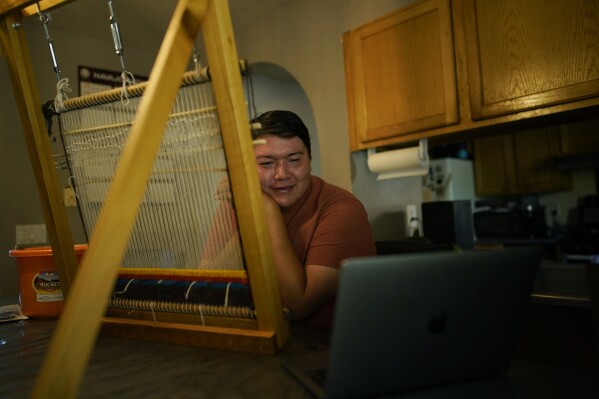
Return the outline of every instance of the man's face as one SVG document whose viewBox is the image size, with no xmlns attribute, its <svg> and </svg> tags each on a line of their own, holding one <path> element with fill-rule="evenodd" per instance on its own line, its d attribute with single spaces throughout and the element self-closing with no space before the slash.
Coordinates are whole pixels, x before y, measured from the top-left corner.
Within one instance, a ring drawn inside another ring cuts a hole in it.
<svg viewBox="0 0 599 399">
<path fill-rule="evenodd" d="M 259 139 L 265 139 L 267 144 L 256 144 L 254 148 L 260 183 L 262 191 L 274 199 L 281 209 L 287 209 L 294 205 L 306 193 L 310 186 L 311 163 L 307 149 L 299 137 L 283 138 L 275 136 L 263 136 Z"/>
</svg>

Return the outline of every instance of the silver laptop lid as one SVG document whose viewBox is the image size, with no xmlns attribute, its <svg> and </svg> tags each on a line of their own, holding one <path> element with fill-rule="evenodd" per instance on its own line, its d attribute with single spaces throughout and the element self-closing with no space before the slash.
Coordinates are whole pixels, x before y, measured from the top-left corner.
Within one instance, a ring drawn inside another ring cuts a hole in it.
<svg viewBox="0 0 599 399">
<path fill-rule="evenodd" d="M 392 393 L 490 375 L 505 371 L 509 367 L 541 257 L 539 248 L 518 248 L 505 250 L 456 253 L 436 253 L 382 256 L 350 259 L 343 262 L 335 318 L 326 386 L 326 396 L 332 398 L 362 397 Z"/>
</svg>

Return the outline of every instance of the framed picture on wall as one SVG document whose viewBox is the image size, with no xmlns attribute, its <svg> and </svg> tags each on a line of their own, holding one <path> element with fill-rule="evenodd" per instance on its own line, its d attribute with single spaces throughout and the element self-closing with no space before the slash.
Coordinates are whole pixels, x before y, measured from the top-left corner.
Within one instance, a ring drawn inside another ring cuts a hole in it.
<svg viewBox="0 0 599 399">
<path fill-rule="evenodd" d="M 79 88 L 79 95 L 81 96 L 115 88 L 121 87 L 122 83 L 121 72 L 114 71 L 91 67 L 85 66 L 78 66 Z M 136 75 L 134 75 L 135 83 L 139 83 L 147 81 L 147 77 Z"/>
</svg>

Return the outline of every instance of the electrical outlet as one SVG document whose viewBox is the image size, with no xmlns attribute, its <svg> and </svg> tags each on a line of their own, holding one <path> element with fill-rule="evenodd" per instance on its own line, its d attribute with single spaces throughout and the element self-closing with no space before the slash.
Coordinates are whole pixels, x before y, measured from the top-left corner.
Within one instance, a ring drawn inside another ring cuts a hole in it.
<svg viewBox="0 0 599 399">
<path fill-rule="evenodd" d="M 551 204 L 547 206 L 548 212 L 548 220 L 547 222 L 549 226 L 555 226 L 559 225 L 563 223 L 562 218 L 560 206 L 559 204 Z"/>
<path fill-rule="evenodd" d="M 420 220 L 419 219 L 417 205 L 411 204 L 406 206 L 406 236 L 411 237 L 414 233 L 415 229 L 419 229 Z"/>
<path fill-rule="evenodd" d="M 47 241 L 47 233 L 45 224 L 29 224 L 27 225 L 16 225 L 16 243 L 21 245 L 26 244 L 45 244 Z"/>
<path fill-rule="evenodd" d="M 63 197 L 64 203 L 66 207 L 75 207 L 77 206 L 76 195 L 72 187 L 65 187 L 63 193 Z"/>
</svg>

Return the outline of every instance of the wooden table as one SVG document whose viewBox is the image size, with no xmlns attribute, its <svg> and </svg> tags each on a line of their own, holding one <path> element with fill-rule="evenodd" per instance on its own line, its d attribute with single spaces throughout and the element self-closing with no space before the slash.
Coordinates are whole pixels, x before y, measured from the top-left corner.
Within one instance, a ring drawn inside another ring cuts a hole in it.
<svg viewBox="0 0 599 399">
<path fill-rule="evenodd" d="M 312 397 L 281 367 L 282 358 L 292 352 L 305 352 L 321 349 L 328 344 L 328 335 L 321 330 L 301 329 L 301 337 L 295 336 L 277 356 L 250 354 L 177 345 L 164 344 L 106 336 L 99 336 L 77 397 L 89 399 L 100 398 L 238 398 L 308 398 Z M 29 397 L 49 344 L 57 320 L 30 320 L 0 323 L 0 398 L 20 399 Z"/>
<path fill-rule="evenodd" d="M 325 331 L 294 324 L 292 331 L 292 338 L 279 354 L 272 356 L 250 354 L 176 345 L 164 344 L 101 335 L 96 344 L 77 397 L 86 399 L 101 398 L 177 398 L 225 398 L 229 399 L 248 398 L 312 398 L 308 391 L 284 370 L 282 363 L 286 357 L 298 353 L 307 353 L 327 348 L 329 344 L 329 335 Z M 508 372 L 495 378 L 426 390 L 395 396 L 408 399 L 489 398 L 505 399 L 556 398 L 593 398 L 599 393 L 599 369 L 596 363 L 583 365 L 550 362 L 525 354 L 517 358 Z M 29 320 L 0 323 L 0 398 L 20 399 L 29 398 L 56 324 L 56 320 Z M 527 340 L 524 345 L 531 345 Z"/>
</svg>

